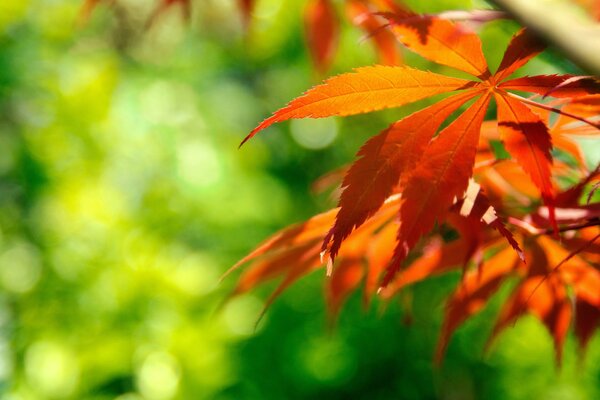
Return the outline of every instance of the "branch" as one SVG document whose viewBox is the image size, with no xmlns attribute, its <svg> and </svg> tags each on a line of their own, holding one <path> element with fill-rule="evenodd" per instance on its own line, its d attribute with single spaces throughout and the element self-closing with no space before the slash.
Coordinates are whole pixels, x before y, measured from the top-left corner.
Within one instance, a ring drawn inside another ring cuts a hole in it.
<svg viewBox="0 0 600 400">
<path fill-rule="evenodd" d="M 513 15 L 516 20 L 520 21 L 522 25 L 530 28 L 549 43 L 557 47 L 572 61 L 580 67 L 596 75 L 600 75 L 600 25 L 593 20 L 568 1 L 556 0 L 550 1 L 514 0 L 491 0 L 502 9 Z"/>
<path fill-rule="evenodd" d="M 515 94 L 510 92 L 504 92 L 508 96 L 517 99 L 522 102 L 530 105 L 536 107 L 552 112 L 566 116 L 570 118 L 575 119 L 591 126 L 595 128 L 600 129 L 600 122 L 595 122 L 571 113 L 567 112 L 555 107 L 549 106 L 545 104 L 539 103 L 524 97 Z"/>
<path fill-rule="evenodd" d="M 539 228 L 533 225 L 528 221 L 520 219 L 513 217 L 509 217 L 508 220 L 509 223 L 520 228 L 526 232 L 534 236 L 546 235 L 553 234 L 555 231 L 551 228 Z M 596 218 L 580 223 L 571 225 L 564 226 L 559 229 L 559 232 L 562 233 L 570 231 L 579 230 L 589 227 L 596 226 L 600 226 L 600 219 Z"/>
</svg>

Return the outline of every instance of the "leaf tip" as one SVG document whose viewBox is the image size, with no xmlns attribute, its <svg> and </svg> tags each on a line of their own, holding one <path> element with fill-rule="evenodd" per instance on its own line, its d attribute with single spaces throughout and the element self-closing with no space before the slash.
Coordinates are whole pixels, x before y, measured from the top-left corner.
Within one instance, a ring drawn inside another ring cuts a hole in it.
<svg viewBox="0 0 600 400">
<path fill-rule="evenodd" d="M 327 277 L 331 277 L 333 273 L 333 259 L 330 255 L 327 260 L 326 271 L 326 273 Z"/>
</svg>

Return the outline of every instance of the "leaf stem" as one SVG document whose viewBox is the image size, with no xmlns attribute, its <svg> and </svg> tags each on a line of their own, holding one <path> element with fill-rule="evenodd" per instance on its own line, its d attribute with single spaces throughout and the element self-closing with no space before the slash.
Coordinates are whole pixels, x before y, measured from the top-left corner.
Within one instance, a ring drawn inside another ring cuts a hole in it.
<svg viewBox="0 0 600 400">
<path fill-rule="evenodd" d="M 539 103 L 521 96 L 515 94 L 510 92 L 504 92 L 509 96 L 529 105 L 546 110 L 552 112 L 556 113 L 575 119 L 598 129 L 600 129 L 600 122 L 595 122 L 579 116 L 545 104 Z"/>
<path fill-rule="evenodd" d="M 532 235 L 537 236 L 551 234 L 555 231 L 551 228 L 544 229 L 536 227 L 530 223 L 526 221 L 513 217 L 509 217 L 508 222 L 522 229 L 528 233 Z M 562 233 L 570 231 L 578 230 L 594 226 L 600 226 L 600 219 L 596 218 L 592 219 L 582 223 L 566 226 L 559 228 L 558 232 Z"/>
</svg>

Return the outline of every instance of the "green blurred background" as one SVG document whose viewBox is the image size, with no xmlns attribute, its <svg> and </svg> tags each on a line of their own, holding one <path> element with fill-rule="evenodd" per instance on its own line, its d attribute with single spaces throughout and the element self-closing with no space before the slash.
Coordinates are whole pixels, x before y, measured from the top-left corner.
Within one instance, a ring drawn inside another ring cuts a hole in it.
<svg viewBox="0 0 600 400">
<path fill-rule="evenodd" d="M 562 369 L 555 366 L 551 337 L 537 321 L 527 316 L 502 335 L 486 355 L 482 349 L 509 283 L 482 314 L 468 322 L 453 338 L 443 367 L 434 368 L 431 360 L 440 325 L 444 299 L 460 277 L 452 275 L 418 284 L 383 312 L 381 305 L 363 311 L 357 294 L 344 309 L 336 329 L 328 329 L 322 295 L 322 270 L 299 282 L 276 302 L 254 332 L 254 325 L 271 285 L 222 305 L 236 278 L 218 284 L 220 275 L 261 240 L 286 225 L 334 205 L 328 194 L 312 195 L 309 185 L 325 172 L 349 162 L 364 139 L 423 104 L 358 117 L 277 124 L 238 151 L 238 143 L 260 120 L 319 80 L 308 59 L 302 31 L 303 0 L 258 0 L 249 35 L 244 34 L 235 0 L 195 0 L 192 23 L 185 25 L 176 6 L 160 16 L 155 25 L 144 31 L 144 23 L 156 4 L 148 0 L 119 0 L 113 8 L 101 5 L 83 28 L 76 25 L 81 0 L 1 0 L 0 5 L 0 391 L 3 399 L 117 399 L 121 400 L 350 398 L 365 399 L 600 399 L 600 341 L 594 339 L 585 358 L 578 356 L 573 339 L 568 339 Z M 344 18 L 339 52 L 331 74 L 376 62 L 372 47 Z M 494 69 L 516 24 L 496 21 L 482 29 L 485 50 Z M 417 11 L 430 12 L 486 6 L 479 1 L 409 1 Z M 579 72 L 551 52 L 530 64 L 530 73 Z M 406 54 L 408 64 L 441 72 L 450 71 Z M 407 324 L 406 299 L 412 299 L 413 316 Z"/>
</svg>

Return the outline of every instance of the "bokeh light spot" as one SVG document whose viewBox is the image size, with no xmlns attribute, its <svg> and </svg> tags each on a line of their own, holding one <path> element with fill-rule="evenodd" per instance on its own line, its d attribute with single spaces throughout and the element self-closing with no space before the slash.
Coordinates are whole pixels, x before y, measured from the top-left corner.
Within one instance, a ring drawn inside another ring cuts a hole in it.
<svg viewBox="0 0 600 400">
<path fill-rule="evenodd" d="M 32 387 L 48 398 L 63 398 L 68 396 L 75 391 L 79 380 L 79 369 L 77 360 L 71 350 L 60 344 L 48 341 L 41 341 L 35 343 L 28 348 L 25 357 L 26 376 Z"/>
<path fill-rule="evenodd" d="M 193 186 L 204 187 L 214 184 L 220 180 L 223 174 L 219 155 L 213 147 L 206 143 L 199 141 L 192 141 L 178 147 L 178 168 L 179 176 L 187 183 Z"/>
<path fill-rule="evenodd" d="M 305 119 L 293 120 L 291 123 L 291 134 L 294 140 L 300 145 L 308 149 L 316 150 L 325 148 L 332 144 L 336 137 L 338 132 L 338 128 L 336 120 L 332 118 L 325 119 Z"/>
<path fill-rule="evenodd" d="M 169 353 L 163 352 L 153 352 L 145 358 L 138 372 L 137 383 L 139 389 L 144 398 L 152 400 L 160 400 L 172 398 L 177 392 L 180 379 L 180 372 L 178 363 Z"/>
<path fill-rule="evenodd" d="M 15 293 L 24 293 L 30 291 L 39 280 L 41 272 L 41 267 L 39 257 L 35 248 L 31 245 L 25 242 L 16 242 L 6 249 L 0 256 L 0 280 L 4 288 Z"/>
<path fill-rule="evenodd" d="M 344 343 L 333 338 L 320 338 L 309 341 L 308 346 L 303 346 L 300 356 L 301 363 L 308 374 L 321 381 L 328 382 L 342 382 L 348 380 L 356 368 L 356 362 L 353 350 Z"/>
<path fill-rule="evenodd" d="M 224 320 L 231 333 L 235 335 L 244 336 L 252 334 L 260 329 L 265 324 L 264 317 L 260 324 L 257 324 L 261 312 L 263 308 L 263 304 L 256 297 L 249 295 L 245 295 L 231 300 L 227 305 L 223 313 Z"/>
</svg>

